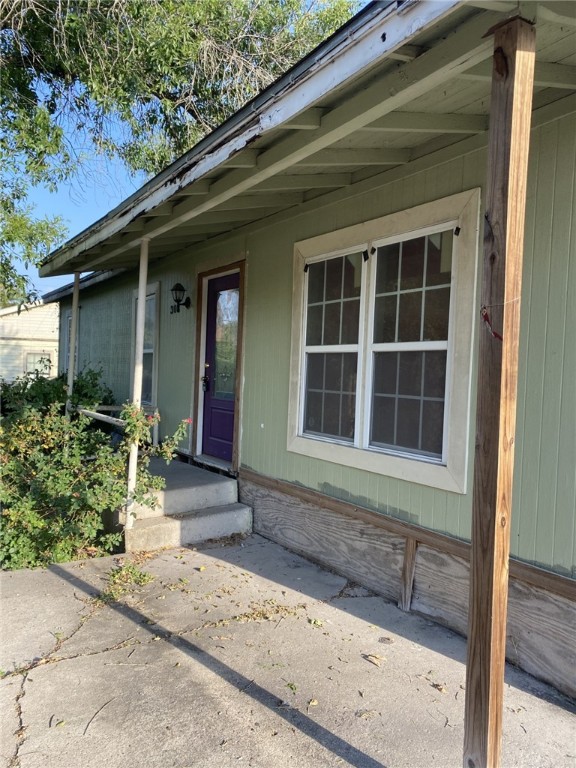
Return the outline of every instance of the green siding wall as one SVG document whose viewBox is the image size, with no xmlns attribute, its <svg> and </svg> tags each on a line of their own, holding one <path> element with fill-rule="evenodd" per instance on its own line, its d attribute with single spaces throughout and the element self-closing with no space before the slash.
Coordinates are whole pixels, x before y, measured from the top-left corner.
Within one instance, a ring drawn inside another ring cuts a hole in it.
<svg viewBox="0 0 576 768">
<path fill-rule="evenodd" d="M 520 361 L 520 380 L 513 521 L 511 546 L 513 556 L 576 577 L 576 341 L 576 215 L 575 211 L 576 117 L 570 116 L 534 131 L 530 159 Z M 286 452 L 286 430 L 289 368 L 293 242 L 484 184 L 486 162 L 485 149 L 352 200 L 299 217 L 286 226 L 273 227 L 249 238 L 247 313 L 242 464 L 264 474 L 283 479 L 461 538 L 469 539 L 471 520 L 471 483 L 465 497 Z M 469 458 L 473 461 L 473 434 Z"/>
<path fill-rule="evenodd" d="M 246 297 L 243 369 L 244 375 L 240 457 L 242 465 L 269 476 L 283 479 L 460 538 L 469 539 L 471 522 L 471 480 L 467 495 L 446 492 L 291 453 L 286 451 L 292 296 L 293 242 L 483 185 L 486 166 L 486 150 L 479 150 L 427 171 L 401 179 L 361 196 L 309 211 L 263 229 L 201 247 L 185 248 L 178 256 L 150 267 L 149 283 L 159 282 L 160 326 L 158 400 L 162 416 L 161 435 L 171 432 L 182 418 L 192 415 L 195 349 L 196 287 L 198 273 L 246 258 Z M 576 216 L 575 211 L 576 117 L 569 116 L 534 131 L 530 160 L 520 365 L 516 477 L 512 531 L 512 555 L 567 575 L 575 575 L 576 427 Z M 133 291 L 138 281 L 134 272 L 81 294 L 80 361 L 104 366 L 107 379 L 121 401 L 129 394 Z M 176 281 L 184 284 L 192 298 L 192 309 L 170 314 L 170 288 Z M 472 471 L 474 429 L 471 430 L 469 479 Z"/>
<path fill-rule="evenodd" d="M 241 463 L 263 474 L 295 482 L 338 498 L 461 538 L 469 538 L 471 515 L 471 498 L 335 464 L 290 453 L 286 450 L 292 292 L 293 245 L 295 241 L 367 220 L 482 185 L 484 164 L 482 152 L 470 157 L 460 158 L 441 168 L 400 181 L 354 199 L 298 217 L 287 226 L 281 225 L 251 236 L 247 288 L 247 312 L 243 433 Z"/>
<path fill-rule="evenodd" d="M 130 391 L 130 361 L 132 338 L 131 332 L 132 322 L 132 295 L 133 285 L 130 276 L 121 276 L 81 292 L 80 299 L 78 338 L 78 370 L 88 367 L 102 369 L 104 382 L 112 389 L 116 401 L 122 403 L 128 399 Z M 61 318 L 71 307 L 71 301 L 61 302 Z M 62 369 L 67 369 L 69 362 L 61 359 Z M 61 333 L 65 332 L 65 323 L 61 323 Z M 63 336 L 61 346 L 63 351 L 65 346 Z"/>
<path fill-rule="evenodd" d="M 572 115 L 534 131 L 531 151 L 522 313 L 517 441 L 516 479 L 512 525 L 512 553 L 521 558 L 575 577 L 576 465 L 576 116 Z"/>
</svg>

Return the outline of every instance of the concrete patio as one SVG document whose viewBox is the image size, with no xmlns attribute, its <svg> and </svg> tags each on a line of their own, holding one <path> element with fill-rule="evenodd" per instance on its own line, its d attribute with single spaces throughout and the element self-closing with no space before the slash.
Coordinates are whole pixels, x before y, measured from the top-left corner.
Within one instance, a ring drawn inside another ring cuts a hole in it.
<svg viewBox="0 0 576 768">
<path fill-rule="evenodd" d="M 2 630 L 1 665 L 1 763 L 8 768 L 169 768 L 227 768 L 233 766 L 304 768 L 351 765 L 360 768 L 459 768 L 462 757 L 466 641 L 450 631 L 409 613 L 260 537 L 252 536 L 208 545 L 74 563 L 43 570 L 0 573 Z M 527 675 L 508 666 L 505 690 L 503 765 L 507 768 L 573 768 L 576 764 L 576 723 L 574 703 Z M 97 599 L 110 588 L 109 574 L 121 562 L 131 562 L 154 578 L 144 586 L 132 585 L 119 601 Z"/>
</svg>

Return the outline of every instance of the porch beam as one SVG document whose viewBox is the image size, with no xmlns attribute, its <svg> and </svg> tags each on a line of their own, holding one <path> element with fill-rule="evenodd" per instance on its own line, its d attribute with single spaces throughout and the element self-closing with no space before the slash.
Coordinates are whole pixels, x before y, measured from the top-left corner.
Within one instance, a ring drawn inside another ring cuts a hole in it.
<svg viewBox="0 0 576 768">
<path fill-rule="evenodd" d="M 256 194 L 266 191 L 299 190 L 308 190 L 314 188 L 332 188 L 336 187 L 347 186 L 352 183 L 352 174 L 348 173 L 319 173 L 315 174 L 278 175 L 264 181 L 259 184 L 250 191 Z"/>
<path fill-rule="evenodd" d="M 136 318 L 136 328 L 132 394 L 132 404 L 140 408 L 142 393 L 143 369 L 143 358 L 146 294 L 149 253 L 149 239 L 143 238 L 140 243 L 139 276 Z M 132 512 L 137 475 L 138 441 L 134 441 L 130 446 L 128 476 L 128 482 L 125 527 L 127 529 L 132 528 L 134 521 Z"/>
<path fill-rule="evenodd" d="M 576 66 L 544 62 L 535 63 L 534 84 L 537 87 L 547 87 L 561 89 L 572 90 L 576 88 Z M 459 79 L 481 81 L 488 81 L 491 77 L 491 71 L 489 62 L 484 62 L 459 75 Z"/>
<path fill-rule="evenodd" d="M 256 167 L 257 161 L 259 154 L 258 150 L 252 149 L 243 149 L 227 160 L 222 165 L 222 167 L 231 168 L 244 168 L 244 169 Z"/>
<path fill-rule="evenodd" d="M 564 0 L 549 0 L 545 3 L 540 3 L 537 7 L 537 19 L 563 26 L 576 27 L 576 4 L 568 2 Z"/>
<path fill-rule="evenodd" d="M 356 166 L 393 165 L 404 164 L 410 161 L 410 150 L 404 149 L 380 149 L 326 149 L 298 161 L 298 167 L 313 166 Z"/>
<path fill-rule="evenodd" d="M 488 115 L 448 114 L 422 113 L 416 112 L 393 112 L 360 129 L 364 131 L 385 132 L 410 132 L 433 133 L 440 132 L 454 134 L 466 134 L 488 131 Z"/>
<path fill-rule="evenodd" d="M 232 199 L 223 203 L 217 210 L 221 211 L 237 210 L 258 208 L 271 208 L 295 205 L 303 201 L 303 193 L 299 192 L 288 192 L 283 193 L 262 195 L 253 194 L 246 196 Z"/>
<path fill-rule="evenodd" d="M 425 52 L 425 48 L 415 45 L 408 44 L 401 46 L 390 53 L 389 58 L 395 60 L 404 62 L 413 60 Z"/>
<path fill-rule="evenodd" d="M 486 223 L 481 300 L 484 321 L 480 330 L 475 462 L 474 470 L 464 750 L 463 768 L 496 768 L 500 765 L 510 542 L 516 412 L 520 309 L 525 209 L 535 53 L 535 28 L 518 16 L 494 29 L 494 46 L 486 195 Z"/>
<path fill-rule="evenodd" d="M 207 195 L 210 189 L 210 180 L 197 180 L 188 186 L 178 191 L 178 195 L 183 197 L 190 196 L 202 196 Z"/>
<path fill-rule="evenodd" d="M 73 392 L 73 386 L 75 374 L 76 351 L 78 328 L 79 304 L 79 290 L 80 272 L 75 272 L 74 276 L 72 306 L 71 323 L 69 343 L 68 371 L 67 374 L 67 389 L 66 412 L 68 415 L 71 410 L 71 400 Z"/>
<path fill-rule="evenodd" d="M 144 214 L 143 213 L 142 219 L 147 219 L 159 217 L 167 217 L 171 216 L 173 211 L 174 205 L 172 201 L 161 204 L 155 208 L 153 208 Z"/>
<path fill-rule="evenodd" d="M 314 130 L 320 127 L 322 117 L 324 110 L 320 108 L 311 108 L 289 121 L 282 126 L 283 129 L 296 130 Z"/>
</svg>

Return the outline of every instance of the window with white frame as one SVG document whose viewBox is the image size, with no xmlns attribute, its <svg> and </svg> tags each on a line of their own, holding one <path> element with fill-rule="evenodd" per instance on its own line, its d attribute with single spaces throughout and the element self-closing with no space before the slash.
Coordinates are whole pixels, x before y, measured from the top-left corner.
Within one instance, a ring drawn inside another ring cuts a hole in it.
<svg viewBox="0 0 576 768">
<path fill-rule="evenodd" d="M 67 310 L 64 314 L 63 318 L 64 332 L 64 339 L 62 363 L 62 372 L 66 372 L 69 368 L 70 356 L 70 347 L 72 335 L 72 310 Z M 74 357 L 74 373 L 77 373 L 78 361 L 78 347 L 79 335 L 77 332 L 76 339 Z M 78 323 L 79 321 L 79 314 L 78 316 Z"/>
<path fill-rule="evenodd" d="M 156 293 L 146 296 L 144 335 L 143 356 L 142 397 L 142 402 L 150 404 L 154 403 L 154 370 L 156 338 Z"/>
<path fill-rule="evenodd" d="M 142 390 L 141 403 L 148 405 L 156 405 L 157 391 L 157 359 L 158 337 L 158 283 L 147 286 L 146 298 L 144 332 L 142 370 Z M 136 332 L 137 292 L 133 293 L 133 343 Z M 134 348 L 131 355 L 134 360 Z"/>
<path fill-rule="evenodd" d="M 475 190 L 296 244 L 295 275 L 297 300 L 294 309 L 292 363 L 299 375 L 291 379 L 288 450 L 449 490 L 465 492 L 469 426 L 471 352 L 478 235 L 479 192 Z"/>
<path fill-rule="evenodd" d="M 36 373 L 39 375 L 49 377 L 52 363 L 51 357 L 51 353 L 47 351 L 42 351 L 40 352 L 27 352 L 25 360 L 25 373 Z"/>
</svg>

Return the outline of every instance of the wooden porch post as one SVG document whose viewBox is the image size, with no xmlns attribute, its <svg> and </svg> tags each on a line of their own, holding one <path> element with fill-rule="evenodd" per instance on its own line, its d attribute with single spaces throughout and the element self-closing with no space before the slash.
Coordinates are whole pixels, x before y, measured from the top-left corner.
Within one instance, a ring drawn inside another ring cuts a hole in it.
<svg viewBox="0 0 576 768">
<path fill-rule="evenodd" d="M 474 474 L 464 751 L 463 768 L 496 768 L 500 765 L 511 515 L 514 457 L 521 288 L 525 208 L 535 52 L 535 30 L 531 24 L 520 18 L 514 18 L 493 29 L 494 47 L 486 196 L 483 278 L 481 301 L 482 326 L 480 331 L 476 440 Z"/>
<path fill-rule="evenodd" d="M 78 326 L 79 302 L 79 285 L 80 273 L 75 271 L 74 278 L 71 323 L 69 343 L 68 374 L 67 372 L 67 389 L 66 414 L 70 413 L 75 371 L 76 350 Z"/>
<path fill-rule="evenodd" d="M 132 403 L 139 407 L 141 403 L 142 391 L 144 334 L 146 301 L 146 294 L 148 267 L 148 250 L 149 240 L 144 238 L 140 241 L 140 254 L 139 277 L 136 319 L 136 330 L 132 398 Z M 128 486 L 125 527 L 130 529 L 134 522 L 131 510 L 137 475 L 138 441 L 130 445 L 128 476 Z"/>
</svg>

